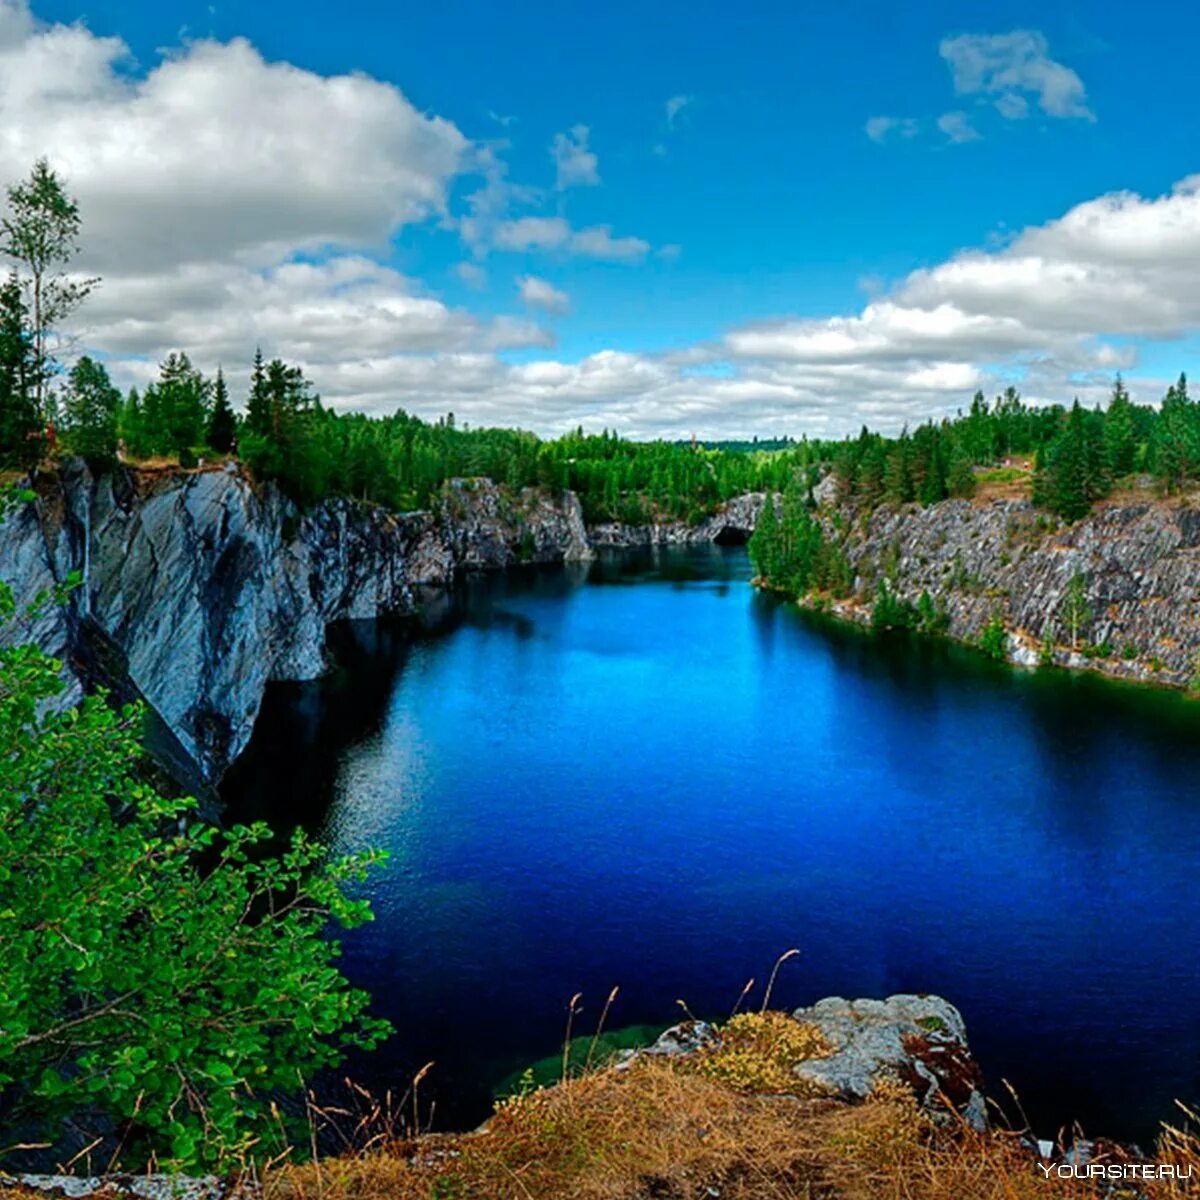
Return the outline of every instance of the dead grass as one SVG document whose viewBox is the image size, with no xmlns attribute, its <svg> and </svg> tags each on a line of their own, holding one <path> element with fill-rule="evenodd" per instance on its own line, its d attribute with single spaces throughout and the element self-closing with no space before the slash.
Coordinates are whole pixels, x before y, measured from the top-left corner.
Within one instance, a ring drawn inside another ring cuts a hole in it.
<svg viewBox="0 0 1200 1200">
<path fill-rule="evenodd" d="M 1149 1200 L 1200 1196 L 1200 1140 L 1180 1130 L 1168 1134 L 1159 1150 L 1159 1160 L 1193 1170 L 1193 1180 L 1114 1185 L 1093 1180 L 1047 1178 L 1017 1135 L 940 1127 L 920 1112 L 909 1090 L 899 1083 L 883 1087 L 865 1103 L 851 1106 L 831 1099 L 780 1093 L 778 1085 L 797 1059 L 825 1052 L 814 1030 L 784 1031 L 781 1014 L 765 1013 L 733 1018 L 720 1047 L 681 1060 L 642 1056 L 623 1067 L 608 1067 L 501 1103 L 483 1132 L 378 1140 L 365 1153 L 269 1170 L 263 1182 L 268 1200 L 710 1200 L 1043 1200 L 1047 1197 L 1115 1198 L 1139 1195 Z"/>
<path fill-rule="evenodd" d="M 1043 1200 L 1060 1197 L 1100 1200 L 1193 1200 L 1200 1195 L 1200 1139 L 1175 1129 L 1166 1133 L 1155 1157 L 1193 1175 L 1191 1180 L 1115 1184 L 1091 1180 L 1048 1178 L 1016 1135 L 937 1126 L 920 1112 L 909 1090 L 899 1083 L 882 1087 L 864 1103 L 851 1106 L 832 1099 L 751 1093 L 698 1069 L 688 1060 L 640 1057 L 624 1068 L 610 1067 L 502 1103 L 484 1131 L 469 1134 L 374 1138 L 364 1152 L 297 1165 L 275 1165 L 261 1176 L 264 1200 Z M 3 1196 L 45 1200 L 44 1193 L 0 1189 Z M 1100 1161 L 1120 1163 L 1119 1150 Z M 102 1194 L 116 1200 L 117 1189 Z"/>
</svg>

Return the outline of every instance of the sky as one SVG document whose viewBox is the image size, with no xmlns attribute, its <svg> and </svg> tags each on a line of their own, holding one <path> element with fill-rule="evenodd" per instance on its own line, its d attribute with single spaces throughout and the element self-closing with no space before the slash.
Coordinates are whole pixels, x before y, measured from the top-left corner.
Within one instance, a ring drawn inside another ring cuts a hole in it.
<svg viewBox="0 0 1200 1200">
<path fill-rule="evenodd" d="M 397 410 L 557 433 L 577 425 L 637 437 L 843 436 L 865 424 L 891 432 L 1015 385 L 1032 402 L 1102 401 L 1120 370 L 1136 399 L 1154 402 L 1200 347 L 1200 99 L 1187 56 L 1200 35 L 1200 7 L 1157 3 L 846 3 L 572 2 L 149 3 L 142 0 L 0 0 L 0 183 L 16 181 L 44 154 L 78 198 L 84 225 L 77 269 L 103 279 L 69 332 L 125 386 L 149 382 L 168 351 L 183 349 L 206 371 L 222 365 L 238 399 L 255 349 L 301 363 L 329 406 L 382 414 Z"/>
</svg>

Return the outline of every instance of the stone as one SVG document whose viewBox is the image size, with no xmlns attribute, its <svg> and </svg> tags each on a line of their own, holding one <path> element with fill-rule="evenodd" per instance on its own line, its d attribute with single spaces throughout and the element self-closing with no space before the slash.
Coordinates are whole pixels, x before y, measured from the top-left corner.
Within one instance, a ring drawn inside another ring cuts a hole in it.
<svg viewBox="0 0 1200 1200">
<path fill-rule="evenodd" d="M 937 1119 L 962 1119 L 978 1130 L 988 1126 L 980 1071 L 968 1048 L 964 1021 L 956 1008 L 941 997 L 899 994 L 883 1000 L 830 997 L 792 1013 L 794 1019 L 816 1026 L 832 1049 L 830 1056 L 801 1062 L 795 1069 L 797 1076 L 845 1100 L 864 1100 L 881 1080 L 890 1079 L 910 1085 L 923 1108 Z"/>
</svg>

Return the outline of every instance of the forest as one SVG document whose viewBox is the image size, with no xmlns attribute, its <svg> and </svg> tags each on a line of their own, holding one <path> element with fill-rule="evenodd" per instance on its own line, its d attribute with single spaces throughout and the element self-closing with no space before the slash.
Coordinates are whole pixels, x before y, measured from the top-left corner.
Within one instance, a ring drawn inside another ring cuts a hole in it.
<svg viewBox="0 0 1200 1200">
<path fill-rule="evenodd" d="M 841 441 L 769 436 L 719 442 L 633 441 L 614 431 L 575 431 L 550 440 L 516 428 L 471 428 L 450 414 L 430 422 L 400 410 L 381 417 L 325 406 L 301 367 L 256 351 L 251 362 L 230 380 L 221 367 L 207 375 L 180 349 L 166 355 L 152 384 L 122 393 L 102 360 L 85 354 L 65 368 L 58 328 L 84 301 L 97 280 L 82 280 L 68 270 L 81 228 L 78 210 L 47 163 L 38 163 L 28 181 L 10 188 L 0 247 L 14 265 L 0 289 L 0 468 L 27 473 L 64 451 L 81 455 L 100 468 L 122 461 L 195 466 L 202 460 L 235 456 L 260 479 L 277 481 L 301 505 L 343 495 L 401 510 L 426 507 L 449 477 L 485 476 L 513 488 L 536 486 L 573 489 L 580 495 L 587 521 L 699 520 L 739 492 L 798 490 L 807 497 L 827 470 L 835 472 L 838 502 L 868 508 L 971 496 L 984 472 L 1008 472 L 1029 482 L 1032 501 L 1067 520 L 1077 519 L 1124 481 L 1141 476 L 1167 495 L 1180 493 L 1200 478 L 1200 407 L 1190 396 L 1185 375 L 1169 387 L 1159 406 L 1134 403 L 1119 376 L 1106 406 L 1028 405 L 1011 386 L 990 402 L 978 391 L 965 409 L 889 436 L 866 428 Z"/>
</svg>

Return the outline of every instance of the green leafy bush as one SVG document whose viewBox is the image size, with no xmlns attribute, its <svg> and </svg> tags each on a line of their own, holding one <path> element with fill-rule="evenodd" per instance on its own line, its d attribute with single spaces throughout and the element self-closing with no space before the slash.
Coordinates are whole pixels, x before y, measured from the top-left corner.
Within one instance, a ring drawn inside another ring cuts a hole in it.
<svg viewBox="0 0 1200 1200">
<path fill-rule="evenodd" d="M 1007 640 L 1007 632 L 1002 618 L 998 614 L 993 616 L 980 633 L 978 646 L 989 657 L 998 661 L 1006 660 Z"/>
<path fill-rule="evenodd" d="M 329 924 L 351 927 L 371 918 L 367 903 L 347 892 L 381 856 L 373 853 L 330 861 L 321 847 L 299 833 L 279 857 L 264 856 L 268 829 L 259 823 L 223 831 L 197 821 L 193 800 L 165 798 L 148 785 L 139 767 L 141 714 L 134 706 L 115 712 L 99 694 L 64 712 L 48 711 L 61 692 L 60 664 L 29 644 L 0 651 L 0 1126 L 34 1130 L 51 1143 L 69 1114 L 98 1117 L 98 1129 L 136 1118 L 143 1144 L 125 1149 L 141 1157 L 152 1152 L 188 1168 L 232 1163 L 280 1133 L 271 1098 L 301 1088 L 301 1074 L 338 1063 L 346 1046 L 370 1047 L 389 1031 L 367 1013 L 368 995 L 351 987 L 335 967 L 338 945 L 325 936 Z M 13 594 L 0 584 L 0 616 L 13 617 Z"/>
</svg>

